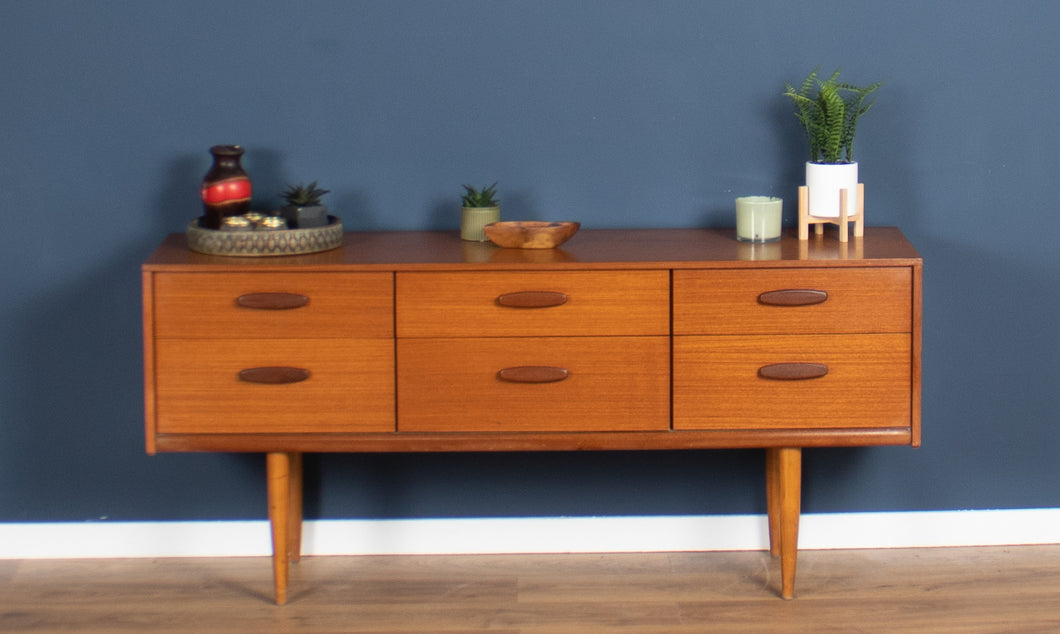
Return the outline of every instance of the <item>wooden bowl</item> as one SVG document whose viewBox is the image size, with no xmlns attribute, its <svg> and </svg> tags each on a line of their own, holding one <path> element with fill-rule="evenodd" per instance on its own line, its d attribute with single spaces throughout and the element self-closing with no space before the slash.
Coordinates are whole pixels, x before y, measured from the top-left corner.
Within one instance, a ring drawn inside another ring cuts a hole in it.
<svg viewBox="0 0 1060 634">
<path fill-rule="evenodd" d="M 487 237 L 498 246 L 509 248 L 536 249 L 546 249 L 556 247 L 570 239 L 580 228 L 580 222 L 510 221 L 502 221 L 485 225 L 484 230 Z"/>
</svg>

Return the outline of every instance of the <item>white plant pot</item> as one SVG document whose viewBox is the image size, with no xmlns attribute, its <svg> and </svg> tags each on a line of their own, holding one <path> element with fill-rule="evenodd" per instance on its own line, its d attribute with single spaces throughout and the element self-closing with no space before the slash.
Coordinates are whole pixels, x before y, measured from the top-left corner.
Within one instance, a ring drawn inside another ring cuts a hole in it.
<svg viewBox="0 0 1060 634">
<path fill-rule="evenodd" d="M 840 189 L 847 189 L 847 215 L 854 215 L 857 211 L 858 163 L 829 164 L 806 162 L 806 183 L 808 194 L 808 212 L 811 216 L 827 218 L 838 218 L 840 214 Z"/>
</svg>

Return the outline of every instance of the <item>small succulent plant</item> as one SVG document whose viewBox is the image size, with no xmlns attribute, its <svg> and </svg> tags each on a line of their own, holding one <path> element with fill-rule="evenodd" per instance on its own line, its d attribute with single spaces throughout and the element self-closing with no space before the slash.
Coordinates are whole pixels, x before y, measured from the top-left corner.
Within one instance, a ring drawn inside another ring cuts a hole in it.
<svg viewBox="0 0 1060 634">
<path fill-rule="evenodd" d="M 496 199 L 496 192 L 497 182 L 480 190 L 470 185 L 463 185 L 465 192 L 462 196 L 463 207 L 476 208 L 497 207 L 499 202 Z"/>
<path fill-rule="evenodd" d="M 317 187 L 317 181 L 313 181 L 307 185 L 303 184 L 295 185 L 289 185 L 287 190 L 281 195 L 289 205 L 297 207 L 308 207 L 320 205 L 322 196 L 328 193 L 331 190 L 321 189 Z"/>
</svg>

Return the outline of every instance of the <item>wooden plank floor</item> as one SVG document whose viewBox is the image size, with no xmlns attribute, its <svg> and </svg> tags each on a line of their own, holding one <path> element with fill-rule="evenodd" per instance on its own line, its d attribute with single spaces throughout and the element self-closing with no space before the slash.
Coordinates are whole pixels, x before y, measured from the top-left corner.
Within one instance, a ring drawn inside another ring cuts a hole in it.
<svg viewBox="0 0 1060 634">
<path fill-rule="evenodd" d="M 56 560 L 0 560 L 0 632 L 224 632 L 228 633 L 307 632 L 920 632 L 1060 632 L 1060 545 L 1046 546 L 801 552 L 796 600 L 778 599 L 779 563 L 762 552 L 384 557 L 310 557 L 293 566 L 288 605 L 271 605 L 270 562 L 264 558 Z"/>
</svg>

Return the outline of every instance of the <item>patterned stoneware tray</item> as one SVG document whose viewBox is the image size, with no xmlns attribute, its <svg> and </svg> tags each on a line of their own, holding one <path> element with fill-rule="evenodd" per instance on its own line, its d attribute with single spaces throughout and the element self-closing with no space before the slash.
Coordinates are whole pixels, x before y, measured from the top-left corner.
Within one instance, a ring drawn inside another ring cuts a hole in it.
<svg viewBox="0 0 1060 634">
<path fill-rule="evenodd" d="M 341 246 L 343 234 L 341 220 L 335 216 L 328 216 L 329 224 L 323 227 L 277 230 L 224 231 L 205 228 L 200 225 L 200 219 L 193 220 L 188 226 L 186 232 L 189 248 L 194 251 L 214 255 L 252 257 L 290 255 L 311 253 L 333 249 Z"/>
</svg>

